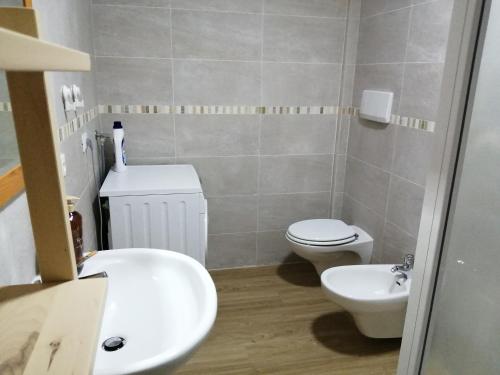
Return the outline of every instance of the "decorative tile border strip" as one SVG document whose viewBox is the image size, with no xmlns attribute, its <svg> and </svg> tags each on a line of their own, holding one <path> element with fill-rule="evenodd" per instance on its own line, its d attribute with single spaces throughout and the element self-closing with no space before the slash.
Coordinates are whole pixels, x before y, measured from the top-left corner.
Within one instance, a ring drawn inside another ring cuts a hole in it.
<svg viewBox="0 0 500 375">
<path fill-rule="evenodd" d="M 58 128 L 58 133 L 59 141 L 62 142 L 80 129 L 85 126 L 92 121 L 97 118 L 98 114 L 98 107 L 96 106 L 82 113 L 73 119 L 66 123 L 62 125 Z"/>
<path fill-rule="evenodd" d="M 62 142 L 80 129 L 85 126 L 92 121 L 97 118 L 99 112 L 98 109 L 98 105 L 92 108 L 78 115 L 78 116 L 58 127 L 58 137 L 60 142 Z M 12 112 L 11 102 L 0 102 L 0 112 Z"/>
<path fill-rule="evenodd" d="M 393 114 L 391 117 L 390 123 L 396 125 L 427 131 L 434 132 L 436 123 L 433 121 L 431 121 L 420 119 L 398 115 Z"/>
<path fill-rule="evenodd" d="M 312 114 L 335 115 L 339 113 L 340 108 L 336 106 L 259 106 L 237 105 L 228 106 L 226 105 L 162 105 L 99 105 L 99 113 L 116 114 L 165 114 L 208 115 L 243 115 L 274 114 L 279 115 L 283 114 L 290 115 L 308 115 Z"/>
<path fill-rule="evenodd" d="M 354 107 L 322 106 L 247 106 L 237 105 L 233 106 L 215 105 L 178 105 L 174 106 L 164 105 L 99 105 L 99 113 L 112 114 L 158 114 L 213 115 L 255 115 L 259 114 L 270 115 L 332 115 L 343 114 L 341 115 L 359 116 L 359 109 Z M 434 132 L 436 122 L 393 114 L 389 123 L 396 125 L 432 132 Z"/>
<path fill-rule="evenodd" d="M 392 113 L 391 118 L 389 123 L 395 125 L 416 129 L 430 132 L 434 132 L 436 123 L 433 121 L 398 115 Z M 354 117 L 359 117 L 359 108 L 350 107 L 346 107 L 350 115 Z"/>
<path fill-rule="evenodd" d="M 359 108 L 351 107 L 325 106 L 259 106 L 237 105 L 230 106 L 220 105 L 126 105 L 98 105 L 77 116 L 77 117 L 59 127 L 58 131 L 59 139 L 61 142 L 96 118 L 98 114 L 167 114 L 190 115 L 301 115 L 347 115 L 355 117 L 359 117 Z M 434 132 L 436 123 L 431 121 L 393 114 L 392 113 L 390 122 L 391 124 L 425 131 Z M 0 112 L 11 112 L 12 108 L 10 102 L 0 102 Z"/>
</svg>

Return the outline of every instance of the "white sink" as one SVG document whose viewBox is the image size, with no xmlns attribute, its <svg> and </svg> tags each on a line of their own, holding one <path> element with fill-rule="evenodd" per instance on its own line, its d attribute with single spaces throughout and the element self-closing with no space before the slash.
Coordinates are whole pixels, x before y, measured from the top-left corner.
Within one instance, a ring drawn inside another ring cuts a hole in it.
<svg viewBox="0 0 500 375">
<path fill-rule="evenodd" d="M 217 310 L 217 298 L 215 286 L 206 269 L 193 259 L 185 255 L 170 251 L 153 249 L 120 249 L 100 252 L 85 262 L 80 277 L 106 271 L 109 281 L 108 292 L 101 330 L 95 361 L 94 374 L 98 375 L 111 374 L 170 374 L 187 360 L 207 336 L 214 323 Z M 104 351 L 102 344 L 109 337 L 123 337 L 126 341 L 123 347 L 115 351 Z"/>
</svg>

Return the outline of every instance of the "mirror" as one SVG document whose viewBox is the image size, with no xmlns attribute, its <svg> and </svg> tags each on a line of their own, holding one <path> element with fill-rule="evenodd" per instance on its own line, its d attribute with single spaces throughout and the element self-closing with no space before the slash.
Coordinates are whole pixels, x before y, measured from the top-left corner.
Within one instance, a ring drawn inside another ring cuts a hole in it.
<svg viewBox="0 0 500 375">
<path fill-rule="evenodd" d="M 4 71 L 0 71 L 0 176 L 5 175 L 10 170 L 19 164 L 19 156 L 11 108 L 5 73 Z"/>
<path fill-rule="evenodd" d="M 24 184 L 22 170 L 20 164 L 19 156 L 10 101 L 5 72 L 0 70 L 0 210 L 3 207 L 21 192 L 24 190 Z M 0 7 L 31 7 L 31 1 L 23 0 L 0 0 Z"/>
<path fill-rule="evenodd" d="M 0 70 L 0 208 L 21 192 L 24 188 L 24 186 L 14 125 L 10 101 L 5 72 Z"/>
</svg>

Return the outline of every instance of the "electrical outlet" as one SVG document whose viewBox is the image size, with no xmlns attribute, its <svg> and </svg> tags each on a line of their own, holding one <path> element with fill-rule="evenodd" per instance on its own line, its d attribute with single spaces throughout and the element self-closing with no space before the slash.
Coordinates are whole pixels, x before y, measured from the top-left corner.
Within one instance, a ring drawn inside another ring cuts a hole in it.
<svg viewBox="0 0 500 375">
<path fill-rule="evenodd" d="M 66 154 L 62 153 L 60 154 L 61 166 L 63 177 L 66 177 L 67 173 L 66 160 L 65 155 Z"/>
<path fill-rule="evenodd" d="M 83 153 L 86 153 L 87 149 L 87 144 L 88 136 L 87 132 L 83 132 L 81 136 L 81 141 L 82 149 Z"/>
<path fill-rule="evenodd" d="M 83 97 L 81 93 L 80 87 L 77 86 L 73 84 L 71 87 L 71 91 L 73 100 L 75 107 L 76 108 L 83 108 L 84 106 L 84 102 Z"/>
<path fill-rule="evenodd" d="M 68 86 L 64 85 L 61 88 L 61 92 L 62 100 L 65 112 L 74 111 L 76 110 L 76 106 L 73 99 L 73 95 L 71 90 Z"/>
</svg>

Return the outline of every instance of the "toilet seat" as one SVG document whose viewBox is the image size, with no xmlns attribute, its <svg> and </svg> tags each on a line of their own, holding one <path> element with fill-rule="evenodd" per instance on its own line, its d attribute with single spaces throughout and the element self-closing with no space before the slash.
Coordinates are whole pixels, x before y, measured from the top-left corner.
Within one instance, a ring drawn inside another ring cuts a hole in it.
<svg viewBox="0 0 500 375">
<path fill-rule="evenodd" d="M 288 229 L 286 236 L 289 240 L 306 245 L 321 246 L 336 246 L 351 243 L 357 239 L 357 235 L 351 226 L 349 226 L 340 220 L 330 219 L 315 219 L 311 220 L 305 220 L 292 224 Z"/>
<path fill-rule="evenodd" d="M 334 241 L 313 241 L 301 239 L 295 237 L 291 235 L 287 232 L 285 236 L 291 241 L 293 241 L 302 244 L 312 246 L 322 246 L 326 247 L 337 246 L 348 244 L 356 240 L 358 238 L 357 237 L 356 233 L 353 237 L 346 239 Z"/>
</svg>

